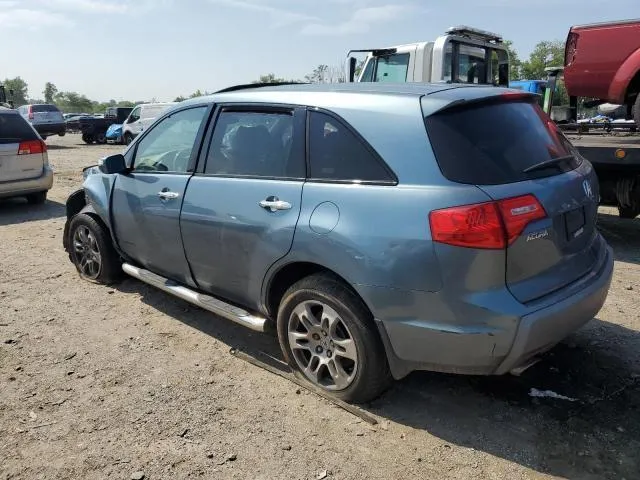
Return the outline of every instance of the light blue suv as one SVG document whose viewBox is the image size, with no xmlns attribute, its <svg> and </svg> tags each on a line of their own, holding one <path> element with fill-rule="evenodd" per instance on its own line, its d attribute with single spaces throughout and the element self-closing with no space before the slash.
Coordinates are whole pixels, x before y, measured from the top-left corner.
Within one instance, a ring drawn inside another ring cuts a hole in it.
<svg viewBox="0 0 640 480">
<path fill-rule="evenodd" d="M 348 401 L 361 402 L 377 397 L 393 379 L 417 370 L 489 375 L 519 371 L 597 314 L 606 299 L 613 268 L 612 252 L 596 228 L 598 183 L 593 170 L 542 111 L 531 94 L 492 87 L 412 84 L 337 84 L 238 88 L 180 103 L 162 116 L 120 155 L 107 156 L 100 165 L 86 170 L 83 188 L 68 197 L 64 245 L 81 275 L 89 280 L 111 284 L 123 272 L 214 313 L 261 332 L 274 325 L 286 360 L 302 377 Z"/>
</svg>

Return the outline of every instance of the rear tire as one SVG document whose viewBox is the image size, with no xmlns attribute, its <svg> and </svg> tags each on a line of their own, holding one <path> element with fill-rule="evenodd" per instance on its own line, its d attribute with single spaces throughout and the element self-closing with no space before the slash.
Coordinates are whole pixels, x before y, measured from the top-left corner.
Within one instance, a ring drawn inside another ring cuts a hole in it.
<svg viewBox="0 0 640 480">
<path fill-rule="evenodd" d="M 113 246 L 109 231 L 92 216 L 83 213 L 75 215 L 69 224 L 68 235 L 69 255 L 82 279 L 101 284 L 110 284 L 119 280 L 123 275 L 120 258 Z"/>
<path fill-rule="evenodd" d="M 35 205 L 44 204 L 46 201 L 47 195 L 47 191 L 42 191 L 44 192 L 40 192 L 28 195 L 26 197 L 29 204 Z"/>
<path fill-rule="evenodd" d="M 330 275 L 322 273 L 304 278 L 290 287 L 284 295 L 279 307 L 277 321 L 279 342 L 286 361 L 298 376 L 330 394 L 345 401 L 360 403 L 373 400 L 386 390 L 391 382 L 385 351 L 371 314 L 360 298 L 356 295 L 340 280 Z"/>
<path fill-rule="evenodd" d="M 104 133 L 98 133 L 96 136 L 95 141 L 96 139 L 96 143 L 101 144 L 105 144 L 106 142 L 106 137 Z"/>
</svg>

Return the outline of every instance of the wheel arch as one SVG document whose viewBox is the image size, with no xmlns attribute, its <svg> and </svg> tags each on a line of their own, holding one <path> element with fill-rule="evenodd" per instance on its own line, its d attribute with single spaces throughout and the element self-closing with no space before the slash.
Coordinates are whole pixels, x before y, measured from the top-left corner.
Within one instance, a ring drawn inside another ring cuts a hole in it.
<svg viewBox="0 0 640 480">
<path fill-rule="evenodd" d="M 323 273 L 332 276 L 338 280 L 360 300 L 372 316 L 373 321 L 373 313 L 370 306 L 363 297 L 344 276 L 329 268 L 314 262 L 304 261 L 295 261 L 281 265 L 270 274 L 268 278 L 264 283 L 263 300 L 263 306 L 269 318 L 275 319 L 277 316 L 278 308 L 284 294 L 291 286 L 303 278 L 310 276 L 314 274 Z"/>
</svg>

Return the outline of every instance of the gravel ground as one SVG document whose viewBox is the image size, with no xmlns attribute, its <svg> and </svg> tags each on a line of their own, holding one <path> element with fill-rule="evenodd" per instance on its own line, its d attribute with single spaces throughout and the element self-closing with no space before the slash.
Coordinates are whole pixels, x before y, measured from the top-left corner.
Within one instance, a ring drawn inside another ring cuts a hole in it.
<svg viewBox="0 0 640 480">
<path fill-rule="evenodd" d="M 30 206 L 20 200 L 0 201 L 0 479 L 163 478 L 312 479 L 434 478 L 441 479 L 640 478 L 640 220 L 624 221 L 605 208 L 599 216 L 600 227 L 616 253 L 615 274 L 609 298 L 599 316 L 520 377 L 481 378 L 415 372 L 365 409 L 380 420 L 374 428 L 325 400 L 229 354 L 230 347 L 238 347 L 251 354 L 279 356 L 276 338 L 250 332 L 132 279 L 111 288 L 81 281 L 62 248 L 65 197 L 80 184 L 80 168 L 123 147 L 84 145 L 76 134 L 48 139 L 51 160 L 56 172 L 54 187 L 45 206 Z M 531 388 L 553 391 L 576 401 L 529 397 Z"/>
</svg>

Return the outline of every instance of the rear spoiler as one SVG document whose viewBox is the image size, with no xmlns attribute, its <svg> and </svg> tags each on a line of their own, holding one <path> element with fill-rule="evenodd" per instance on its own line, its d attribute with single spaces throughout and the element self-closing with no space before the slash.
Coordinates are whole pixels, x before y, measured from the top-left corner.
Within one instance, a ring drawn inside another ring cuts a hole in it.
<svg viewBox="0 0 640 480">
<path fill-rule="evenodd" d="M 452 101 L 441 105 L 429 112 L 424 116 L 430 116 L 460 107 L 470 107 L 483 104 L 489 104 L 516 101 L 536 102 L 538 97 L 537 94 L 520 91 L 504 91 L 504 92 L 492 95 L 458 99 Z M 437 97 L 431 96 L 432 99 Z"/>
</svg>

